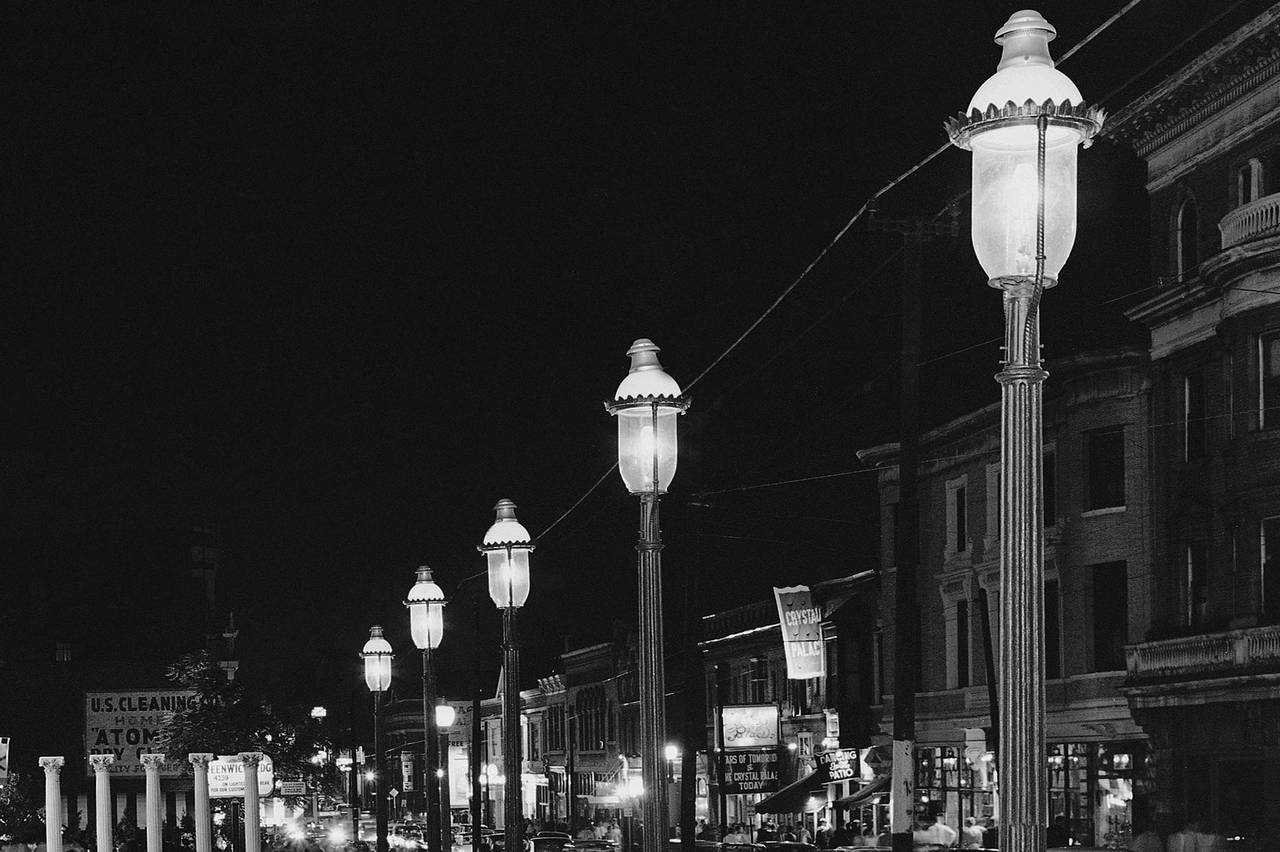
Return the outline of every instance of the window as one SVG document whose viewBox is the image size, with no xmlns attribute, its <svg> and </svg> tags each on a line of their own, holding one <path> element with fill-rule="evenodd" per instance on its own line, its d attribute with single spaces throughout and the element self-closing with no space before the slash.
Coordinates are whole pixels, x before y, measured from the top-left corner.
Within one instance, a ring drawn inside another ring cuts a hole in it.
<svg viewBox="0 0 1280 852">
<path fill-rule="evenodd" d="M 946 556 L 968 552 L 967 518 L 967 477 L 963 476 L 946 482 L 947 502 L 947 519 Z"/>
<path fill-rule="evenodd" d="M 1046 581 L 1044 585 L 1044 631 L 1045 679 L 1056 679 L 1062 676 L 1061 620 L 1059 582 L 1055 579 Z"/>
<path fill-rule="evenodd" d="M 1124 436 L 1123 426 L 1087 433 L 1085 437 L 1085 450 L 1087 487 L 1084 510 L 1088 511 L 1125 506 L 1125 481 Z"/>
<path fill-rule="evenodd" d="M 1202 540 L 1193 540 L 1186 543 L 1183 585 L 1183 596 L 1185 604 L 1184 617 L 1186 626 L 1198 626 L 1204 624 L 1207 606 L 1207 587 L 1206 542 Z"/>
<path fill-rule="evenodd" d="M 1271 331 L 1258 336 L 1258 357 L 1259 429 L 1271 428 L 1280 423 L 1280 331 Z"/>
<path fill-rule="evenodd" d="M 956 604 L 956 632 L 957 640 L 955 644 L 956 687 L 966 687 L 970 685 L 970 658 L 971 652 L 969 618 L 969 600 L 958 600 Z"/>
<path fill-rule="evenodd" d="M 1199 262 L 1198 240 L 1198 213 L 1194 199 L 1187 198 L 1179 208 L 1176 220 L 1176 273 L 1181 276 L 1187 276 L 1193 273 Z"/>
<path fill-rule="evenodd" d="M 1204 457 L 1206 445 L 1206 431 L 1204 381 L 1204 374 L 1198 370 L 1185 374 L 1183 381 L 1182 429 L 1183 435 L 1183 456 L 1185 461 L 1192 461 Z"/>
<path fill-rule="evenodd" d="M 986 525 L 984 543 L 984 548 L 988 551 L 993 550 L 1000 537 L 1000 513 L 1001 465 L 997 463 L 986 465 Z"/>
<path fill-rule="evenodd" d="M 1093 644 L 1094 660 L 1093 671 L 1116 671 L 1125 669 L 1124 648 L 1127 637 L 1127 570 L 1125 561 L 1097 564 L 1092 567 L 1093 591 Z"/>
<path fill-rule="evenodd" d="M 1055 526 L 1057 509 L 1056 500 L 1056 452 L 1052 449 L 1046 449 L 1042 456 L 1043 516 L 1043 524 L 1046 528 Z"/>
<path fill-rule="evenodd" d="M 1263 519 L 1261 523 L 1260 538 L 1260 597 L 1262 604 L 1262 611 L 1269 621 L 1275 621 L 1280 615 L 1280 577 L 1277 573 L 1280 569 L 1277 559 L 1280 554 L 1280 516 L 1271 516 Z"/>
<path fill-rule="evenodd" d="M 55 662 L 70 662 L 72 658 L 72 646 L 70 642 L 57 642 L 55 648 Z"/>
<path fill-rule="evenodd" d="M 757 657 L 750 660 L 750 688 L 747 700 L 752 703 L 763 703 L 766 699 L 766 687 L 768 674 L 767 659 Z"/>
<path fill-rule="evenodd" d="M 1261 161 L 1256 158 L 1252 158 L 1236 169 L 1236 190 L 1237 206 L 1247 204 L 1260 198 L 1264 193 L 1263 167 Z"/>
</svg>

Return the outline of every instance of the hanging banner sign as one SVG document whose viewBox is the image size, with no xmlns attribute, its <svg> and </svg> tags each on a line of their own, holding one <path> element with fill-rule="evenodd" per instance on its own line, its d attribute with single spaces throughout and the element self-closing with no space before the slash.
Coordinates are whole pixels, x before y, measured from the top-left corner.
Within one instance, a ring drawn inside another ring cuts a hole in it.
<svg viewBox="0 0 1280 852">
<path fill-rule="evenodd" d="M 754 793 L 769 793 L 776 792 L 778 788 L 778 750 L 774 749 L 755 749 L 721 754 L 721 776 L 724 794 L 731 795 Z"/>
<path fill-rule="evenodd" d="M 161 751 L 157 738 L 174 712 L 198 706 L 198 699 L 192 690 L 175 689 L 85 692 L 85 745 L 89 754 L 112 754 L 117 759 L 108 769 L 113 777 L 146 777 L 140 755 Z M 162 777 L 176 777 L 190 768 L 186 761 L 175 759 L 164 762 L 161 771 Z M 91 778 L 94 769 L 86 762 L 87 773 Z"/>
<path fill-rule="evenodd" d="M 811 592 L 807 585 L 781 588 L 774 588 L 785 652 L 789 679 L 811 679 L 825 676 L 825 653 L 822 635 L 822 608 L 813 604 Z"/>
<path fill-rule="evenodd" d="M 831 782 L 851 780 L 859 777 L 859 759 L 856 749 L 832 749 L 815 755 L 819 765 L 826 767 Z"/>
<path fill-rule="evenodd" d="M 209 798 L 237 798 L 245 796 L 245 774 L 243 761 L 236 755 L 220 756 L 208 765 Z M 270 795 L 274 788 L 274 773 L 271 758 L 264 754 L 257 767 L 258 777 L 258 791 L 260 796 Z"/>
<path fill-rule="evenodd" d="M 721 708 L 721 727 L 723 739 L 723 745 L 725 749 L 777 747 L 779 743 L 778 736 L 779 717 L 777 704 L 763 705 L 726 705 Z"/>
</svg>

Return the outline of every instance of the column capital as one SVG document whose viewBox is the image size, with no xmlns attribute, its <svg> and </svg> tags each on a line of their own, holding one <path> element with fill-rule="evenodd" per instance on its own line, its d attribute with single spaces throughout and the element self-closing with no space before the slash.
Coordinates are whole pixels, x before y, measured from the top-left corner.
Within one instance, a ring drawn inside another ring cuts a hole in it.
<svg viewBox="0 0 1280 852">
<path fill-rule="evenodd" d="M 39 765 L 43 768 L 47 776 L 58 776 L 65 762 L 64 756 L 40 756 L 38 760 Z"/>
<path fill-rule="evenodd" d="M 147 771 L 158 771 L 165 762 L 167 756 L 162 753 L 148 753 L 140 756 L 140 761 Z"/>
<path fill-rule="evenodd" d="M 256 768 L 264 756 L 262 752 L 242 752 L 237 755 L 245 765 L 247 767 L 251 765 Z"/>
<path fill-rule="evenodd" d="M 208 765 L 217 758 L 213 753 L 189 753 L 188 760 L 192 766 L 203 769 L 207 769 Z"/>
<path fill-rule="evenodd" d="M 112 754 L 92 754 L 87 757 L 90 764 L 95 773 L 109 772 L 109 767 L 115 762 L 115 756 Z"/>
</svg>

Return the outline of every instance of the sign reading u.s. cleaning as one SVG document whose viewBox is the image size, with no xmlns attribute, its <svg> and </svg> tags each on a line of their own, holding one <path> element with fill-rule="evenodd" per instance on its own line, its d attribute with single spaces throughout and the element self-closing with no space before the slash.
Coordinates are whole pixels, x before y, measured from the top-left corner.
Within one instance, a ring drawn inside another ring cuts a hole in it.
<svg viewBox="0 0 1280 852">
<path fill-rule="evenodd" d="M 176 689 L 145 689 L 85 693 L 85 746 L 89 754 L 113 754 L 116 759 L 108 771 L 114 776 L 145 777 L 140 755 L 162 751 L 157 739 L 173 713 L 198 705 L 198 699 L 192 690 Z M 167 761 L 161 771 L 162 776 L 177 776 L 184 770 L 185 758 L 184 754 Z"/>
</svg>

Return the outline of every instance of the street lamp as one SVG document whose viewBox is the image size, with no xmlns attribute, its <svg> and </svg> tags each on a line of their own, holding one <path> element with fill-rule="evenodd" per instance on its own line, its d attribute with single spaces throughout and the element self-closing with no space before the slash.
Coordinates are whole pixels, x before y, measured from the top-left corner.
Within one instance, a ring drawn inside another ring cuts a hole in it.
<svg viewBox="0 0 1280 852">
<path fill-rule="evenodd" d="M 1071 80 L 1055 68 L 1047 46 L 1057 31 L 1035 11 L 1016 12 L 995 35 L 1004 50 L 996 73 L 980 86 L 966 112 L 946 122 L 952 143 L 973 152 L 972 237 L 975 252 L 993 287 L 1002 290 L 1006 323 L 1004 368 L 995 376 L 1002 387 L 1000 561 L 999 745 L 1001 845 L 1008 852 L 1043 850 L 1046 796 L 1043 686 L 1042 385 L 1047 375 L 1041 366 L 1038 309 L 1044 289 L 1054 286 L 1075 240 L 1077 147 L 1101 130 L 1102 111 L 1084 106 L 1080 92 Z"/>
<path fill-rule="evenodd" d="M 438 735 L 433 711 L 436 705 L 436 679 L 431 653 L 441 644 L 443 633 L 443 610 L 445 603 L 443 591 L 432 579 L 431 568 L 421 565 L 417 570 L 416 581 L 404 603 L 409 610 L 412 641 L 421 652 L 422 666 L 422 696 L 424 739 L 424 759 L 423 787 L 425 792 L 428 852 L 441 852 L 442 842 L 438 788 L 434 773 L 439 764 Z"/>
<path fill-rule="evenodd" d="M 661 543 L 658 504 L 674 476 L 677 464 L 677 417 L 690 406 L 676 381 L 663 370 L 658 359 L 659 348 L 648 339 L 637 339 L 628 351 L 632 366 L 606 408 L 617 419 L 619 471 L 629 492 L 640 497 L 641 517 L 638 550 L 639 620 L 640 625 L 638 675 L 642 782 L 649 793 L 643 800 L 644 829 L 642 833 L 644 852 L 664 852 L 667 815 L 667 793 L 662 773 L 666 732 L 665 723 L 664 647 L 662 626 Z"/>
<path fill-rule="evenodd" d="M 381 719 L 382 711 L 382 694 L 390 687 L 391 677 L 392 648 L 384 637 L 380 626 L 375 625 L 370 628 L 370 637 L 362 649 L 361 655 L 363 659 L 366 684 L 374 697 L 374 779 L 385 778 L 382 770 L 384 749 Z M 388 829 L 387 800 L 385 786 L 379 780 L 375 796 L 376 834 L 376 852 L 388 852 Z"/>
<path fill-rule="evenodd" d="M 515 517 L 516 504 L 504 498 L 495 505 L 496 519 L 486 533 L 479 549 L 486 556 L 490 596 L 503 615 L 503 682 L 502 715 L 504 772 L 510 780 L 504 787 L 504 833 L 505 849 L 514 852 L 522 849 L 521 776 L 519 664 L 517 644 L 516 612 L 527 600 L 530 588 L 529 554 L 534 548 L 529 532 Z"/>
<path fill-rule="evenodd" d="M 439 704 L 435 706 L 434 719 L 438 734 L 440 766 L 436 771 L 437 778 L 427 780 L 436 785 L 438 792 L 442 844 L 444 848 L 452 850 L 453 838 L 449 789 L 449 739 L 448 730 L 456 721 L 456 711 L 451 704 Z"/>
</svg>

